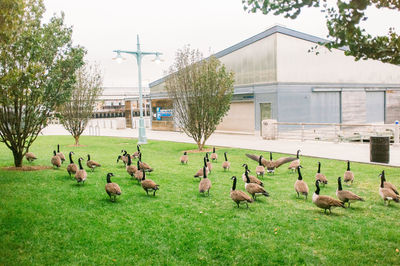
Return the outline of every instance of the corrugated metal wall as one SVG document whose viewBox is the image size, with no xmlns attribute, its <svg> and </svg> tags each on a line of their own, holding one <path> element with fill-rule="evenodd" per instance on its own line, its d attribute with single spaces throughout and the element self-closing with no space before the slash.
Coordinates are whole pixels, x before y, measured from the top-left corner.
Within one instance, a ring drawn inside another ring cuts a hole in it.
<svg viewBox="0 0 400 266">
<path fill-rule="evenodd" d="M 393 123 L 397 120 L 400 120 L 400 90 L 387 90 L 386 93 L 386 116 L 385 123 Z"/>
</svg>

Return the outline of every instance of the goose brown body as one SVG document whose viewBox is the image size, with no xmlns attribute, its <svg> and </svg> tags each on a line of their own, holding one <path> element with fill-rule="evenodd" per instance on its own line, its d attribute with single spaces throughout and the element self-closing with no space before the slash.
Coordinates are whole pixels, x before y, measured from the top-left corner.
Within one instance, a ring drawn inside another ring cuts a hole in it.
<svg viewBox="0 0 400 266">
<path fill-rule="evenodd" d="M 132 178 L 137 171 L 138 169 L 136 166 L 132 165 L 131 157 L 128 153 L 127 156 L 127 158 L 128 162 L 127 160 L 126 170 L 128 174 L 129 174 Z"/>
<path fill-rule="evenodd" d="M 236 189 L 236 184 L 237 180 L 235 175 L 231 179 L 233 180 L 233 184 L 232 188 L 230 192 L 230 196 L 232 200 L 236 203 L 238 208 L 240 208 L 239 207 L 241 203 L 245 203 L 248 209 L 248 203 L 252 203 L 253 201 L 253 199 L 245 193 L 243 191 L 237 190 Z"/>
<path fill-rule="evenodd" d="M 154 170 L 151 166 L 150 168 L 150 165 L 144 162 L 142 162 L 142 153 L 139 153 L 139 161 L 140 169 L 144 170 L 146 172 L 151 172 Z"/>
<path fill-rule="evenodd" d="M 37 159 L 37 157 L 31 152 L 27 152 L 25 155 L 26 160 L 30 162 L 31 162 Z"/>
<path fill-rule="evenodd" d="M 289 169 L 293 171 L 296 171 L 300 165 L 300 160 L 299 156 L 300 150 L 297 150 L 297 155 L 295 160 L 291 162 L 288 168 Z"/>
<path fill-rule="evenodd" d="M 138 144 L 137 147 L 137 151 L 136 151 L 130 156 L 134 159 L 135 159 L 139 158 L 140 152 L 141 154 L 140 148 L 140 144 Z"/>
<path fill-rule="evenodd" d="M 322 163 L 318 162 L 318 168 L 317 172 L 315 176 L 315 179 L 320 181 L 324 186 L 329 183 L 328 182 L 328 181 L 325 175 L 321 173 L 321 164 Z"/>
<path fill-rule="evenodd" d="M 207 190 L 207 192 L 209 196 L 209 191 L 212 185 L 210 179 L 207 178 L 206 169 L 206 167 L 203 167 L 203 177 L 199 184 L 199 192 L 201 193 L 205 193 Z"/>
<path fill-rule="evenodd" d="M 262 195 L 268 197 L 269 195 L 269 193 L 261 186 L 255 183 L 251 183 L 248 174 L 248 172 L 245 172 L 246 179 L 245 188 L 248 193 L 252 195 L 253 199 L 256 200 L 257 195 Z"/>
<path fill-rule="evenodd" d="M 224 155 L 225 160 L 222 164 L 222 167 L 224 170 L 225 171 L 230 169 L 230 164 L 231 164 L 228 160 L 227 156 L 227 152 L 225 152 Z"/>
<path fill-rule="evenodd" d="M 75 153 L 71 152 L 69 154 L 70 163 L 67 167 L 67 171 L 70 177 L 72 173 L 73 174 L 77 174 L 75 173 L 79 170 L 78 169 L 77 165 L 73 162 L 72 158 L 72 154 L 73 154 Z"/>
<path fill-rule="evenodd" d="M 119 155 L 117 159 L 117 163 L 118 163 L 120 159 L 124 164 L 125 166 L 128 162 L 127 151 L 125 150 L 120 151 L 124 154 L 123 155 Z"/>
<path fill-rule="evenodd" d="M 282 157 L 274 161 L 272 157 L 272 152 L 270 152 L 270 160 L 265 160 L 267 159 L 263 158 L 261 160 L 262 165 L 267 169 L 267 173 L 275 174 L 274 173 L 275 169 L 284 164 L 292 161 L 298 159 L 295 157 Z M 247 157 L 258 162 L 259 160 L 259 156 L 252 154 L 246 154 Z"/>
<path fill-rule="evenodd" d="M 63 153 L 61 152 L 60 151 L 59 145 L 57 145 L 57 151 L 56 155 L 60 157 L 61 161 L 62 164 L 65 160 L 65 157 Z"/>
<path fill-rule="evenodd" d="M 319 195 L 320 190 L 319 186 L 319 182 L 317 179 L 316 184 L 315 182 L 317 188 L 313 195 L 312 200 L 314 204 L 318 207 L 322 209 L 324 209 L 325 214 L 327 209 L 331 214 L 331 208 L 334 207 L 340 207 L 345 208 L 343 202 L 339 200 L 337 200 L 329 196 L 323 195 Z"/>
<path fill-rule="evenodd" d="M 351 182 L 352 185 L 354 180 L 354 175 L 352 171 L 350 169 L 350 161 L 347 161 L 347 170 L 344 174 L 344 182 L 346 183 Z"/>
<path fill-rule="evenodd" d="M 213 161 L 217 161 L 218 159 L 218 155 L 215 150 L 215 147 L 213 147 L 213 152 L 210 156 L 211 160 Z"/>
<path fill-rule="evenodd" d="M 309 191 L 308 185 L 305 182 L 302 177 L 301 170 L 300 171 L 301 166 L 299 166 L 298 171 L 298 178 L 295 183 L 294 186 L 296 192 L 298 197 L 300 196 L 300 194 L 304 195 L 305 197 L 305 199 L 307 199 Z"/>
<path fill-rule="evenodd" d="M 202 168 L 199 169 L 194 176 L 194 177 L 199 178 L 203 176 L 203 167 L 205 167 L 206 167 L 206 174 L 209 174 L 209 170 L 207 166 L 207 160 L 205 156 L 203 159 L 203 162 L 204 164 Z"/>
<path fill-rule="evenodd" d="M 144 191 L 145 189 L 147 196 L 149 191 L 153 191 L 153 196 L 155 196 L 156 191 L 159 190 L 159 185 L 154 182 L 153 180 L 149 179 L 145 179 L 146 173 L 145 175 L 145 170 L 144 172 L 142 168 L 143 179 L 142 177 L 141 183 L 142 189 L 143 187 Z"/>
<path fill-rule="evenodd" d="M 87 163 L 86 163 L 89 168 L 92 169 L 93 172 L 95 168 L 100 167 L 101 167 L 101 165 L 95 161 L 94 161 L 90 159 L 90 155 L 89 154 L 87 155 L 88 157 Z"/>
<path fill-rule="evenodd" d="M 184 153 L 180 158 L 181 165 L 182 164 L 187 164 L 188 162 L 188 156 L 186 150 Z"/>
<path fill-rule="evenodd" d="M 381 174 L 380 173 L 381 180 L 381 184 L 379 188 L 379 193 L 385 204 L 387 201 L 387 205 L 391 204 L 390 203 L 390 201 L 393 201 L 399 203 L 400 201 L 400 196 L 393 191 L 392 189 L 388 188 L 385 187 L 385 183 L 386 179 L 385 178 L 385 174 L 383 170 Z"/>
<path fill-rule="evenodd" d="M 213 166 L 209 159 L 209 154 L 207 151 L 206 156 L 206 164 L 209 172 L 211 173 L 212 171 Z"/>
<path fill-rule="evenodd" d="M 79 168 L 75 175 L 75 178 L 79 184 L 80 183 L 82 182 L 84 184 L 85 180 L 86 182 L 87 176 L 87 172 L 83 169 L 81 161 L 83 160 L 83 158 L 79 158 L 78 160 L 79 166 Z"/>
<path fill-rule="evenodd" d="M 250 171 L 248 168 L 247 164 L 243 164 L 243 167 L 245 167 L 245 172 L 242 176 L 243 181 L 246 182 L 246 171 L 251 183 L 254 183 L 260 185 L 260 186 L 264 186 L 263 182 L 256 177 L 254 176 L 248 175 L 248 174 Z"/>
<path fill-rule="evenodd" d="M 51 163 L 52 165 L 57 167 L 58 169 L 61 165 L 61 159 L 60 157 L 56 155 L 56 151 L 53 151 L 53 155 L 51 159 Z"/>
<path fill-rule="evenodd" d="M 347 202 L 348 203 L 348 207 L 350 207 L 350 203 L 354 201 L 363 201 L 365 200 L 354 193 L 350 191 L 344 190 L 342 189 L 341 178 L 342 177 L 338 177 L 338 188 L 336 192 L 336 195 L 339 200 L 345 203 Z"/>
<path fill-rule="evenodd" d="M 111 182 L 111 176 L 115 176 L 111 173 L 108 173 L 107 176 L 107 183 L 105 186 L 106 193 L 109 195 L 110 199 L 110 200 L 115 201 L 117 196 L 121 195 L 121 190 L 118 184 Z M 111 198 L 114 197 L 113 199 Z"/>
</svg>

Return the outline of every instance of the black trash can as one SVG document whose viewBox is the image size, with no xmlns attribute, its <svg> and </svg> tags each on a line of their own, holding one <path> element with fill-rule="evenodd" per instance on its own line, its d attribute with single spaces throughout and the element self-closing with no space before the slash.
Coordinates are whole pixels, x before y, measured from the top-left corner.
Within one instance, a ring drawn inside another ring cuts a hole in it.
<svg viewBox="0 0 400 266">
<path fill-rule="evenodd" d="M 389 137 L 383 137 L 373 136 L 375 137 L 370 137 L 370 161 L 373 162 L 385 163 L 389 163 L 390 157 L 390 141 Z"/>
</svg>

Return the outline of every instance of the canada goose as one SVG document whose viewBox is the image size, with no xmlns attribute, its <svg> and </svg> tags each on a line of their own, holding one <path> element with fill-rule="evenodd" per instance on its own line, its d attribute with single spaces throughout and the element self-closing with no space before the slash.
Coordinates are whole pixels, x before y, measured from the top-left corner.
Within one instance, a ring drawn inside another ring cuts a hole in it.
<svg viewBox="0 0 400 266">
<path fill-rule="evenodd" d="M 202 168 L 198 170 L 194 176 L 194 177 L 199 178 L 203 176 L 203 166 Z M 206 157 L 203 158 L 204 166 L 205 168 L 206 166 L 206 172 L 208 175 L 209 171 L 207 165 L 207 161 Z"/>
<path fill-rule="evenodd" d="M 294 186 L 298 198 L 299 197 L 301 193 L 303 196 L 304 194 L 306 201 L 308 196 L 309 190 L 308 186 L 303 180 L 300 168 L 302 168 L 301 164 L 298 168 L 298 178 L 295 183 Z"/>
<path fill-rule="evenodd" d="M 155 196 L 156 191 L 159 190 L 159 185 L 157 185 L 154 181 L 145 178 L 146 175 L 144 169 L 142 169 L 143 176 L 141 182 L 142 187 L 146 192 L 148 196 L 148 191 L 153 191 L 153 196 Z"/>
<path fill-rule="evenodd" d="M 227 152 L 224 152 L 224 156 L 225 160 L 222 164 L 222 167 L 224 170 L 225 171 L 230 169 L 230 163 L 227 158 Z"/>
<path fill-rule="evenodd" d="M 180 158 L 181 165 L 182 164 L 187 164 L 188 162 L 188 156 L 186 150 L 184 153 Z"/>
<path fill-rule="evenodd" d="M 114 176 L 113 173 L 108 173 L 107 176 L 106 181 L 107 179 L 107 184 L 105 185 L 105 189 L 110 198 L 111 201 L 115 201 L 117 196 L 121 195 L 121 190 L 118 184 L 114 183 L 111 182 L 111 176 Z M 112 200 L 112 195 L 115 198 L 113 199 Z"/>
<path fill-rule="evenodd" d="M 137 169 L 135 173 L 134 172 L 134 176 L 137 180 L 139 184 L 140 183 L 143 177 L 143 172 L 141 168 L 140 167 L 140 161 L 137 161 Z"/>
<path fill-rule="evenodd" d="M 245 172 L 242 176 L 243 181 L 246 182 L 247 179 L 246 174 L 246 172 L 249 178 L 250 178 L 250 182 L 253 183 L 255 183 L 261 186 L 264 186 L 263 182 L 257 178 L 258 177 L 248 175 L 248 172 L 252 172 L 248 169 L 248 165 L 246 164 L 241 165 L 244 167 L 245 167 Z"/>
<path fill-rule="evenodd" d="M 262 158 L 261 162 L 263 165 L 263 166 L 267 168 L 267 173 L 269 173 L 274 174 L 275 168 L 277 168 L 283 164 L 290 162 L 297 159 L 296 157 L 282 157 L 274 161 L 272 157 L 272 152 L 270 152 L 270 160 L 268 161 L 264 158 Z M 246 154 L 247 157 L 258 162 L 259 160 L 259 156 L 252 154 Z"/>
<path fill-rule="evenodd" d="M 204 194 L 207 191 L 209 197 L 209 191 L 211 187 L 211 183 L 210 179 L 207 178 L 206 167 L 203 167 L 203 179 L 200 181 L 199 186 L 199 192 Z"/>
<path fill-rule="evenodd" d="M 136 166 L 132 165 L 131 157 L 128 153 L 127 155 L 127 160 L 128 160 L 126 168 L 127 173 L 128 173 L 132 178 L 137 171 L 138 169 Z"/>
<path fill-rule="evenodd" d="M 122 152 L 123 154 L 118 156 L 117 161 L 118 164 L 119 160 L 123 160 L 121 161 L 125 164 L 123 165 L 126 165 L 128 161 L 127 152 L 126 150 L 121 150 L 121 154 Z"/>
<path fill-rule="evenodd" d="M 260 155 L 259 160 L 259 165 L 257 166 L 255 171 L 257 176 L 263 176 L 265 172 L 265 169 L 261 161 L 262 161 L 263 157 L 264 156 Z"/>
<path fill-rule="evenodd" d="M 52 165 L 57 167 L 58 169 L 61 165 L 61 159 L 60 157 L 56 155 L 56 151 L 54 149 L 53 153 L 53 157 L 51 159 L 51 163 Z"/>
<path fill-rule="evenodd" d="M 379 190 L 379 193 L 383 200 L 384 200 L 384 205 L 387 200 L 387 205 L 389 206 L 391 200 L 395 201 L 395 202 L 399 203 L 400 199 L 400 196 L 395 193 L 392 189 L 388 188 L 385 187 L 385 180 L 384 171 L 383 174 L 378 175 L 381 177 L 381 182 Z"/>
<path fill-rule="evenodd" d="M 102 166 L 98 163 L 90 159 L 90 155 L 88 153 L 87 158 L 88 156 L 87 165 L 91 170 L 92 168 L 92 173 L 96 167 L 100 167 Z"/>
<path fill-rule="evenodd" d="M 139 158 L 138 156 L 139 160 L 140 168 L 147 172 L 152 172 L 154 169 L 149 166 L 151 165 L 146 164 L 148 163 L 142 162 L 142 153 L 139 153 Z"/>
<path fill-rule="evenodd" d="M 139 158 L 139 154 L 141 153 L 140 150 L 140 144 L 138 144 L 137 147 L 137 151 L 132 154 L 132 157 L 135 159 Z"/>
<path fill-rule="evenodd" d="M 395 185 L 392 184 L 386 181 L 384 169 L 381 174 L 384 180 L 384 188 L 387 188 L 392 190 L 395 194 L 399 195 L 399 193 Z"/>
<path fill-rule="evenodd" d="M 316 190 L 313 195 L 312 200 L 315 205 L 320 208 L 324 209 L 324 213 L 326 213 L 327 208 L 331 214 L 331 208 L 334 207 L 340 207 L 345 208 L 343 202 L 342 202 L 339 200 L 337 200 L 329 196 L 323 195 L 319 195 L 320 190 L 319 183 L 321 181 L 317 180 L 316 181 L 315 186 L 316 184 Z"/>
<path fill-rule="evenodd" d="M 65 157 L 63 153 L 61 151 L 60 153 L 59 143 L 57 146 L 57 154 L 56 155 L 60 157 L 61 161 L 62 164 L 65 160 Z"/>
<path fill-rule="evenodd" d="M 261 186 L 255 183 L 251 183 L 248 174 L 247 170 L 245 173 L 246 178 L 245 187 L 245 188 L 248 193 L 252 195 L 253 199 L 256 200 L 256 196 L 259 195 L 263 195 L 267 197 L 269 196 L 269 193 L 265 191 L 265 189 Z"/>
<path fill-rule="evenodd" d="M 210 157 L 212 161 L 217 161 L 218 157 L 217 153 L 216 155 L 215 147 L 213 147 L 213 152 Z"/>
<path fill-rule="evenodd" d="M 32 162 L 38 158 L 31 152 L 27 152 L 25 155 L 25 157 L 28 162 Z"/>
<path fill-rule="evenodd" d="M 209 156 L 208 157 L 209 153 L 207 151 L 206 156 L 206 160 L 208 162 L 206 162 L 209 173 L 210 172 L 211 174 L 212 168 L 213 167 L 211 161 L 210 163 Z"/>
<path fill-rule="evenodd" d="M 230 194 L 231 199 L 236 203 L 238 208 L 241 203 L 245 203 L 248 209 L 248 203 L 252 203 L 253 201 L 253 199 L 244 192 L 239 190 L 235 190 L 237 181 L 236 176 L 232 176 L 231 180 L 233 180 L 233 183 Z"/>
<path fill-rule="evenodd" d="M 344 182 L 346 183 L 351 182 L 352 185 L 354 180 L 354 175 L 352 171 L 350 169 L 350 161 L 347 161 L 347 170 L 344 174 Z"/>
<path fill-rule="evenodd" d="M 325 185 L 328 184 L 328 181 L 325 175 L 321 173 L 321 164 L 322 163 L 318 162 L 318 168 L 317 172 L 315 176 L 315 179 L 318 180 Z"/>
<path fill-rule="evenodd" d="M 297 150 L 297 152 L 296 159 L 290 163 L 289 167 L 287 168 L 291 170 L 293 171 L 291 172 L 295 172 L 300 164 L 300 160 L 299 156 L 300 150 Z"/>
<path fill-rule="evenodd" d="M 87 177 L 87 173 L 83 168 L 81 162 L 83 159 L 84 158 L 79 158 L 78 161 L 79 165 L 79 169 L 76 173 L 75 176 L 75 178 L 79 184 L 81 181 L 84 185 L 84 183 Z"/>
<path fill-rule="evenodd" d="M 69 157 L 70 163 L 67 167 L 67 171 L 70 177 L 71 177 L 71 174 L 76 174 L 76 173 L 78 170 L 78 168 L 76 164 L 75 165 L 72 159 L 72 154 L 73 154 L 75 153 L 71 151 L 69 154 Z"/>
<path fill-rule="evenodd" d="M 341 177 L 338 177 L 338 188 L 336 192 L 336 196 L 337 196 L 339 200 L 345 203 L 347 202 L 348 203 L 348 207 L 350 207 L 350 202 L 358 200 L 360 201 L 364 201 L 365 200 L 354 193 L 350 191 L 342 190 L 342 188 Z"/>
</svg>

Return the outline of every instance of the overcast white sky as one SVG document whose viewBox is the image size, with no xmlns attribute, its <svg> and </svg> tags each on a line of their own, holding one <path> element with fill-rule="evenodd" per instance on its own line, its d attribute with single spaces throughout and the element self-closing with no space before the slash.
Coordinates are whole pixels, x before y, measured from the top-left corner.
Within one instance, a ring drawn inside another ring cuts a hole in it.
<svg viewBox="0 0 400 266">
<path fill-rule="evenodd" d="M 176 50 L 189 43 L 192 48 L 198 48 L 208 57 L 209 51 L 215 53 L 263 31 L 277 23 L 293 29 L 320 37 L 326 38 L 327 33 L 325 25 L 324 15 L 315 9 L 304 10 L 296 20 L 285 19 L 277 16 L 248 13 L 244 11 L 241 0 L 156 0 L 149 1 L 138 0 L 44 0 L 46 8 L 45 21 L 55 13 L 65 12 L 65 24 L 73 26 L 73 43 L 83 45 L 88 51 L 87 60 L 98 63 L 103 71 L 104 79 L 104 86 L 137 86 L 137 68 L 135 56 L 126 55 L 126 61 L 118 65 L 112 58 L 116 56 L 112 51 L 116 49 L 136 51 L 136 35 L 139 33 L 142 51 L 161 52 L 165 61 L 158 65 L 151 61 L 153 56 L 144 57 L 142 65 L 142 75 L 143 85 L 162 77 L 174 60 Z M 395 27 L 398 33 L 400 29 L 400 17 L 398 12 L 371 10 L 367 13 L 369 18 L 365 24 L 365 28 L 373 34 L 385 34 L 390 26 Z"/>
</svg>

